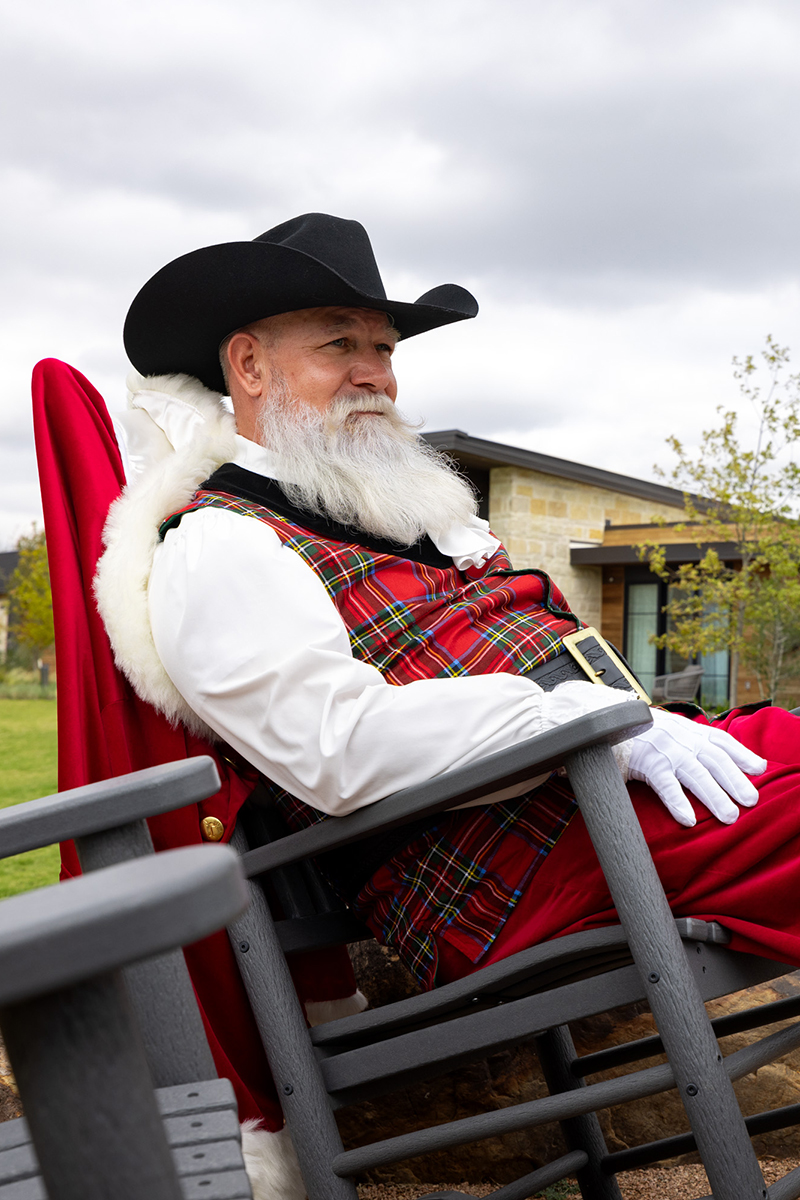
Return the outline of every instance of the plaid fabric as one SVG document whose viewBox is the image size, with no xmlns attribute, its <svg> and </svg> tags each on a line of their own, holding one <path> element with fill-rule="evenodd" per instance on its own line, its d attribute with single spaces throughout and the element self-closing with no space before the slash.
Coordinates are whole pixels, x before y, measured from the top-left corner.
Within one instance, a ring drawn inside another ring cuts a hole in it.
<svg viewBox="0 0 800 1200">
<path fill-rule="evenodd" d="M 502 547 L 484 566 L 461 572 L 454 567 L 440 568 L 323 537 L 254 502 L 229 495 L 199 491 L 191 504 L 167 520 L 162 529 L 187 513 L 209 506 L 222 508 L 263 521 L 318 574 L 339 611 L 349 635 L 354 656 L 376 667 L 391 684 L 403 684 L 420 679 L 501 672 L 524 673 L 562 651 L 561 636 L 583 626 L 570 611 L 564 596 L 548 576 L 537 570 L 514 571 Z"/>
<path fill-rule="evenodd" d="M 561 652 L 561 635 L 581 627 L 558 588 L 542 571 L 514 571 L 502 547 L 485 565 L 462 572 L 454 567 L 441 568 L 325 537 L 254 502 L 218 492 L 199 491 L 190 505 L 164 521 L 162 535 L 188 513 L 211 506 L 263 521 L 318 574 L 347 627 L 354 657 L 374 665 L 391 684 L 400 685 L 419 679 L 503 672 L 521 674 Z M 434 934 L 445 937 L 476 963 L 485 954 L 524 888 L 557 840 L 576 808 L 568 788 L 552 779 L 532 794 L 505 802 L 442 815 L 429 830 L 385 863 L 351 901 L 382 941 L 395 946 L 423 986 L 432 986 L 436 968 Z M 292 829 L 304 828 L 326 817 L 273 784 L 272 793 Z"/>
<path fill-rule="evenodd" d="M 355 907 L 380 939 L 398 948 L 404 962 L 424 987 L 433 987 L 437 967 L 436 934 L 477 964 L 492 944 L 509 913 L 576 811 L 576 802 L 566 782 L 554 776 L 535 792 L 504 803 L 447 813 L 432 830 L 403 849 L 377 870 L 356 898 Z"/>
</svg>

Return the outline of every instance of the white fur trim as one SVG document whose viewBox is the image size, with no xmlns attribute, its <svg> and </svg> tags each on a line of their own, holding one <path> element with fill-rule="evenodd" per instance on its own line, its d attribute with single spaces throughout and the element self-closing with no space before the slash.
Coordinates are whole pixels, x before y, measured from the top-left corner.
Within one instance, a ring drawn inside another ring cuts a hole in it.
<svg viewBox="0 0 800 1200">
<path fill-rule="evenodd" d="M 348 997 L 333 1000 L 311 1001 L 306 1001 L 304 1005 L 309 1026 L 313 1027 L 362 1012 L 368 1007 L 369 1002 L 361 991 L 357 990 L 354 994 Z"/>
<path fill-rule="evenodd" d="M 235 454 L 235 421 L 218 396 L 187 375 L 149 378 L 130 377 L 129 386 L 136 387 L 129 400 L 135 406 L 137 390 L 165 392 L 199 412 L 203 419 L 198 425 L 194 411 L 192 415 L 193 432 L 183 447 L 143 472 L 110 507 L 103 535 L 106 550 L 99 561 L 94 586 L 98 609 L 106 627 L 118 667 L 126 675 L 138 695 L 175 723 L 182 722 L 195 734 L 216 740 L 216 736 L 187 705 L 167 674 L 157 654 L 150 627 L 147 595 L 154 554 L 158 543 L 158 528 L 165 517 L 189 503 L 199 484 Z"/>
<path fill-rule="evenodd" d="M 306 1200 L 306 1192 L 295 1150 L 287 1129 L 271 1132 L 259 1127 L 259 1121 L 249 1120 L 242 1123 L 242 1149 L 246 1170 L 253 1190 L 253 1200 Z"/>
<path fill-rule="evenodd" d="M 196 378 L 185 374 L 173 374 L 146 377 L 134 370 L 127 375 L 126 384 L 128 395 L 128 403 L 130 407 L 136 407 L 136 395 L 140 392 L 157 392 L 180 399 L 186 403 L 201 410 L 216 409 L 227 411 L 222 403 L 221 395 L 208 389 Z"/>
</svg>

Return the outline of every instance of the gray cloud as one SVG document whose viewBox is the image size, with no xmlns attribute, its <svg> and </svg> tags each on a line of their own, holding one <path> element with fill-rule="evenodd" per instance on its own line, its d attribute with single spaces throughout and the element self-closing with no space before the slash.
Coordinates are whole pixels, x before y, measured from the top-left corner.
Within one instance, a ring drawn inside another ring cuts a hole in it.
<svg viewBox="0 0 800 1200">
<path fill-rule="evenodd" d="M 121 189 L 133 208 L 155 198 L 196 214 L 227 215 L 228 236 L 250 236 L 299 205 L 335 200 L 368 219 L 390 262 L 452 275 L 467 269 L 532 294 L 600 294 L 679 281 L 718 285 L 787 277 L 799 248 L 796 215 L 800 194 L 798 106 L 800 80 L 787 49 L 800 41 L 800 13 L 781 3 L 648 4 L 529 4 L 519 0 L 442 7 L 444 16 L 431 23 L 419 3 L 405 5 L 411 20 L 358 24 L 368 5 L 352 2 L 336 9 L 308 0 L 276 24 L 247 3 L 209 6 L 195 16 L 194 56 L 180 52 L 187 8 L 176 0 L 150 57 L 139 53 L 148 27 L 120 28 L 106 15 L 93 39 L 71 36 L 70 54 L 63 51 L 64 26 L 10 27 L 3 73 L 13 108 L 5 139 L 5 163 L 54 187 L 102 201 Z M 82 261 L 99 273 L 116 271 L 142 235 L 131 228 L 129 245 L 95 263 L 89 237 L 70 238 L 54 214 L 50 251 L 63 270 Z M 249 23 L 262 54 L 244 62 L 240 43 Z M 347 41 L 364 86 L 346 86 L 352 63 L 340 59 Z M 10 253 L 36 258 L 36 248 L 20 239 Z"/>
<path fill-rule="evenodd" d="M 111 397 L 121 397 L 125 364 L 120 335 L 126 307 L 142 282 L 166 260 L 201 244 L 249 237 L 296 212 L 316 208 L 362 219 L 370 230 L 390 291 L 404 299 L 448 279 L 474 287 L 484 309 L 473 329 L 406 350 L 405 407 L 426 413 L 430 425 L 504 436 L 619 470 L 647 474 L 665 433 L 663 412 L 685 438 L 727 393 L 729 356 L 756 349 L 767 329 L 796 341 L 800 132 L 797 125 L 800 10 L 787 0 L 575 0 L 405 0 L 400 9 L 366 0 L 303 0 L 266 7 L 258 0 L 140 0 L 135 7 L 88 0 L 23 7 L 5 1 L 0 83 L 6 98 L 0 200 L 0 245 L 5 277 L 0 299 L 0 342 L 6 365 L 0 420 L 1 507 L 36 504 L 17 471 L 31 472 L 26 383 L 33 360 L 50 354 L 74 361 Z M 620 434 L 633 412 L 641 427 L 619 455 Z"/>
</svg>

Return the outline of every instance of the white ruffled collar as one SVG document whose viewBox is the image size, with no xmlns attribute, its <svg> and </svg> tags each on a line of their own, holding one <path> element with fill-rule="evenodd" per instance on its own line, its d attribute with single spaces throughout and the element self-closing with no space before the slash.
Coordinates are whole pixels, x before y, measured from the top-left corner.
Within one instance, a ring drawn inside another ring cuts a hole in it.
<svg viewBox="0 0 800 1200">
<path fill-rule="evenodd" d="M 128 475 L 140 475 L 145 468 L 149 452 L 156 458 L 162 458 L 165 450 L 180 451 L 188 445 L 205 423 L 207 410 L 227 410 L 222 396 L 210 391 L 189 376 L 163 376 L 146 378 L 133 373 L 128 380 L 128 409 L 146 414 L 155 425 L 152 431 L 131 427 L 122 419 L 121 447 Z M 496 552 L 501 543 L 491 534 L 488 522 L 474 516 L 468 523 L 454 525 L 443 534 L 429 536 L 440 553 L 452 559 L 459 570 L 480 566 Z M 233 461 L 246 469 L 269 478 L 279 479 L 272 453 L 265 447 L 235 434 L 236 453 Z"/>
</svg>

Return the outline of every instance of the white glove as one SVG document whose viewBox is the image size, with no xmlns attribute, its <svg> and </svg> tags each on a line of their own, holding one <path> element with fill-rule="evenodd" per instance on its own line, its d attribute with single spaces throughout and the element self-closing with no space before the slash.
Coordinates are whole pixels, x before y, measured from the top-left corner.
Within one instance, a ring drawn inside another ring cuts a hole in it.
<svg viewBox="0 0 800 1200">
<path fill-rule="evenodd" d="M 722 823 L 731 824 L 738 818 L 739 810 L 733 800 L 745 807 L 756 805 L 759 792 L 746 776 L 763 774 L 767 766 L 766 760 L 751 752 L 725 731 L 696 723 L 678 714 L 653 709 L 653 727 L 630 740 L 629 778 L 645 782 L 653 789 L 676 820 L 684 826 L 693 826 L 697 821 L 691 805 L 680 784 L 684 784 Z"/>
</svg>

